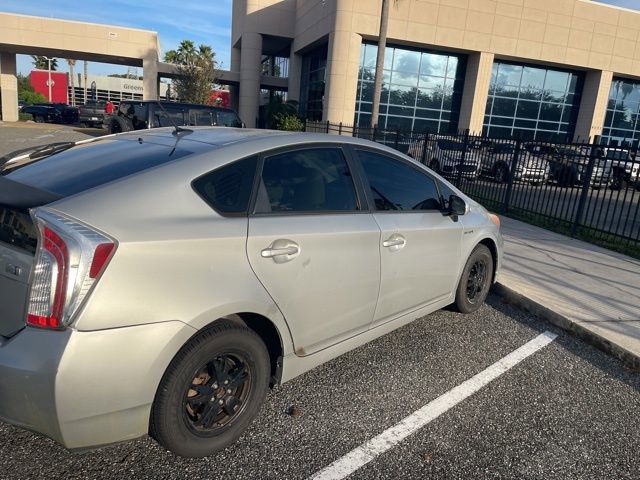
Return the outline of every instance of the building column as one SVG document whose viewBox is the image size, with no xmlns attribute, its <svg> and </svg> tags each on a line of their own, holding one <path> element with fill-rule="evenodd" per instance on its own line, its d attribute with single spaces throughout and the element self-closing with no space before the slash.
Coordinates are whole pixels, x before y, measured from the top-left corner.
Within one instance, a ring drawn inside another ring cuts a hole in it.
<svg viewBox="0 0 640 480">
<path fill-rule="evenodd" d="M 602 134 L 605 120 L 609 96 L 613 78 L 613 73 L 609 71 L 591 71 L 586 73 L 581 99 L 579 112 L 574 135 L 574 141 L 579 142 L 591 142 L 595 136 Z"/>
<path fill-rule="evenodd" d="M 3 52 L 0 55 L 0 118 L 4 121 L 18 121 L 18 94 L 17 79 L 16 54 Z"/>
<path fill-rule="evenodd" d="M 323 109 L 323 121 L 353 125 L 354 121 L 358 81 L 358 77 L 362 39 L 360 35 L 347 30 L 337 30 L 330 33 L 329 37 Z"/>
<path fill-rule="evenodd" d="M 458 128 L 461 130 L 469 129 L 473 134 L 481 134 L 483 130 L 484 118 L 488 97 L 494 59 L 494 53 L 481 52 L 468 56 L 466 69 Z"/>
<path fill-rule="evenodd" d="M 302 68 L 302 56 L 293 52 L 293 47 L 292 45 L 289 59 L 288 78 L 288 84 L 287 99 L 299 102 L 300 98 L 300 91 Z"/>
<path fill-rule="evenodd" d="M 240 72 L 241 56 L 241 49 L 233 46 L 231 50 L 230 67 L 231 72 Z M 238 112 L 239 106 L 239 89 L 238 85 L 229 85 L 230 99 L 230 107 Z"/>
<path fill-rule="evenodd" d="M 158 59 L 151 57 L 149 58 L 143 58 L 143 100 L 159 100 L 159 87 L 158 64 Z"/>
<path fill-rule="evenodd" d="M 255 128 L 258 114 L 261 70 L 262 46 L 262 35 L 252 32 L 245 32 L 242 36 L 241 42 L 240 67 L 239 115 L 248 128 Z"/>
</svg>

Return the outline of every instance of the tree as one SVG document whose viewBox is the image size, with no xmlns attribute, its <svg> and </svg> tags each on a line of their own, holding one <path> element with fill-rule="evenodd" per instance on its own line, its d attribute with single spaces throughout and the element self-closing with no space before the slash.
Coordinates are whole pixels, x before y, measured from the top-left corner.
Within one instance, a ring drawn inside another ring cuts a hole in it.
<svg viewBox="0 0 640 480">
<path fill-rule="evenodd" d="M 75 79 L 74 74 L 75 76 L 74 68 L 76 63 L 76 59 L 68 59 L 65 61 L 67 61 L 69 68 L 69 75 L 71 94 L 71 105 L 74 106 L 76 105 L 75 92 Z"/>
<path fill-rule="evenodd" d="M 294 100 L 283 101 L 282 96 L 278 95 L 273 95 L 266 109 L 265 115 L 266 117 L 266 127 L 270 129 L 300 131 L 304 129 L 304 124 L 298 115 L 298 102 Z"/>
<path fill-rule="evenodd" d="M 218 75 L 217 67 L 218 63 L 215 59 L 215 53 L 211 46 L 201 44 L 196 50 L 194 42 L 184 39 L 176 50 L 167 51 L 164 57 L 165 61 L 176 65 L 177 76 L 173 81 L 177 97 L 183 101 L 204 104 L 211 102 L 211 91 Z"/>
<path fill-rule="evenodd" d="M 385 50 L 386 50 L 386 43 L 389 15 L 389 5 L 391 0 L 382 0 L 381 16 L 376 64 L 373 98 L 372 102 L 371 126 L 376 127 L 378 123 L 379 110 L 381 93 Z"/>
<path fill-rule="evenodd" d="M 32 55 L 33 62 L 34 68 L 44 70 L 49 70 L 49 62 L 46 56 Z M 50 66 L 52 71 L 57 71 L 57 58 L 51 58 Z"/>
</svg>

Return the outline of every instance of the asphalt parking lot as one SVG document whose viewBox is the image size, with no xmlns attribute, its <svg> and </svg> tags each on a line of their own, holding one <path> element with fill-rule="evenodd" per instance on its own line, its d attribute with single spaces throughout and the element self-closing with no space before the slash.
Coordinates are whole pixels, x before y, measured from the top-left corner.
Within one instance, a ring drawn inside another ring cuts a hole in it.
<svg viewBox="0 0 640 480">
<path fill-rule="evenodd" d="M 1 156 L 19 149 L 56 142 L 77 141 L 97 136 L 106 134 L 107 130 L 86 128 L 80 128 L 68 125 L 48 124 L 38 124 L 29 122 L 9 123 L 4 123 L 0 122 L 0 156 Z"/>
<path fill-rule="evenodd" d="M 259 416 L 238 443 L 218 454 L 204 459 L 183 459 L 166 452 L 148 438 L 81 454 L 68 452 L 51 441 L 0 423 L 0 478 L 132 479 L 306 479 L 408 416 L 548 330 L 558 334 L 557 338 L 458 404 L 354 472 L 349 479 L 495 478 L 566 479 L 577 478 L 638 478 L 640 458 L 637 453 L 640 428 L 640 373 L 631 371 L 612 358 L 491 296 L 487 305 L 474 315 L 465 316 L 445 310 L 432 314 L 322 366 L 270 392 Z M 294 406 L 296 415 L 288 414 Z"/>
</svg>

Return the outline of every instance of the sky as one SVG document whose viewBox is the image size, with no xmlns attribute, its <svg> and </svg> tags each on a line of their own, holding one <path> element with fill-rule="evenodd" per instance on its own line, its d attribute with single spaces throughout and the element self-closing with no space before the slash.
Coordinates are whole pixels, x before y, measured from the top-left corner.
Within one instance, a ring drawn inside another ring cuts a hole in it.
<svg viewBox="0 0 640 480">
<path fill-rule="evenodd" d="M 0 0 L 0 11 L 116 25 L 158 31 L 162 54 L 168 50 L 176 48 L 182 39 L 191 39 L 197 44 L 204 43 L 212 46 L 223 69 L 229 69 L 232 0 L 110 0 L 106 2 L 102 0 Z M 93 74 L 126 73 L 126 67 L 105 64 L 91 63 L 88 71 Z M 640 10 L 640 0 L 599 0 L 600 2 Z M 18 67 L 21 73 L 26 74 L 32 69 L 31 57 L 19 55 L 18 60 Z M 66 62 L 60 60 L 58 69 L 65 72 L 68 68 Z"/>
<path fill-rule="evenodd" d="M 223 69 L 229 69 L 232 0 L 81 0 L 0 0 L 0 11 L 6 12 L 99 23 L 158 31 L 162 55 L 168 50 L 175 49 L 182 39 L 192 40 L 197 44 L 203 43 L 212 46 Z M 111 73 L 126 73 L 128 67 L 95 63 L 89 63 L 89 73 L 103 75 Z M 31 57 L 18 55 L 18 69 L 25 75 L 32 69 Z M 58 60 L 58 71 L 68 71 L 66 62 Z M 142 75 L 141 68 L 137 74 Z"/>
</svg>

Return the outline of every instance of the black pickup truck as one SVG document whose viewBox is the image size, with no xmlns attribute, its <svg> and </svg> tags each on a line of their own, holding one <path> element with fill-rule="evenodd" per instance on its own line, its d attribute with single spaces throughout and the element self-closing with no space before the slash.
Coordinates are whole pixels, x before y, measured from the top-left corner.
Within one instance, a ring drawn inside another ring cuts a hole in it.
<svg viewBox="0 0 640 480">
<path fill-rule="evenodd" d="M 31 114 L 34 121 L 38 123 L 61 123 L 72 124 L 78 121 L 78 109 L 63 103 L 39 103 L 37 104 L 22 106 L 21 113 Z"/>
<path fill-rule="evenodd" d="M 89 100 L 83 105 L 78 106 L 79 116 L 78 120 L 81 125 L 94 128 L 102 128 L 105 119 L 106 107 L 106 102 L 98 100 Z"/>
<path fill-rule="evenodd" d="M 108 126 L 110 133 L 117 133 L 135 130 L 172 126 L 198 126 L 202 125 L 211 126 L 223 126 L 240 128 L 245 126 L 234 110 L 206 105 L 177 102 L 155 101 L 127 101 L 122 102 L 108 121 Z"/>
</svg>

